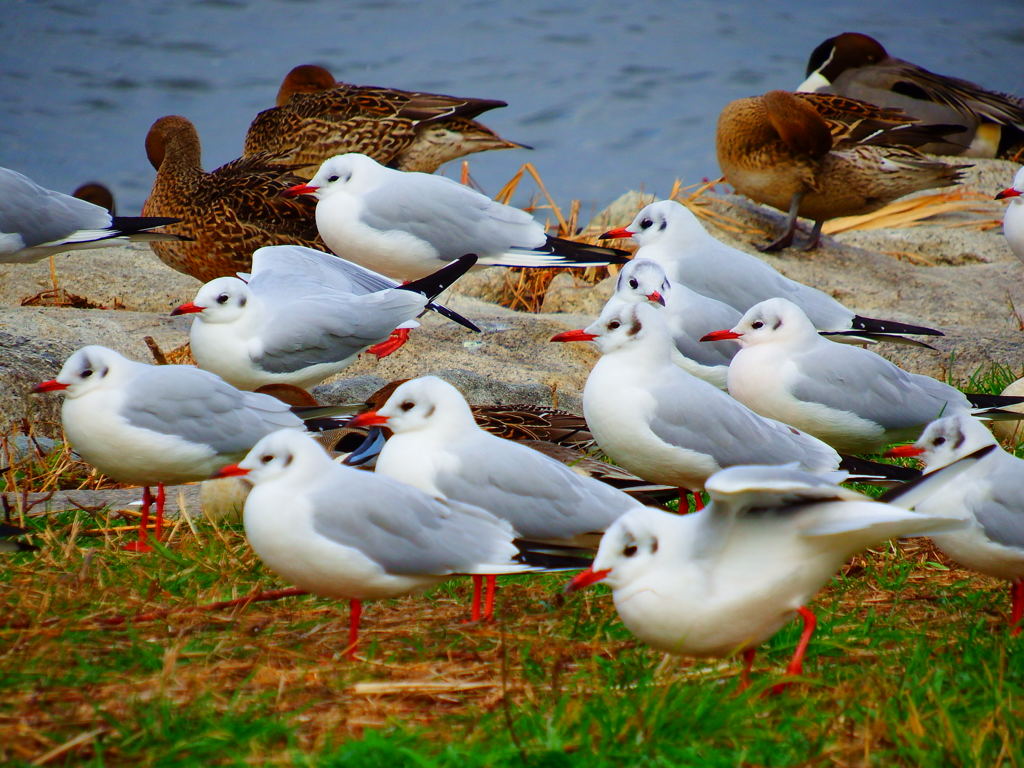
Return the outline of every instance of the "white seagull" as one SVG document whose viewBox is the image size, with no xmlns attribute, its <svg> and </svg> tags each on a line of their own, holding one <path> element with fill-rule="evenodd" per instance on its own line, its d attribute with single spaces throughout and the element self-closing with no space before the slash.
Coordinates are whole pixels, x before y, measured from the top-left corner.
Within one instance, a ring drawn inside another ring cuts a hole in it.
<svg viewBox="0 0 1024 768">
<path fill-rule="evenodd" d="M 815 474 L 837 469 L 843 459 L 832 448 L 812 436 L 780 422 L 762 416 L 710 384 L 687 373 L 672 362 L 673 343 L 659 311 L 645 303 L 606 308 L 599 319 L 585 329 L 558 333 L 551 341 L 595 341 L 602 353 L 586 382 L 583 399 L 585 418 L 599 446 L 613 461 L 648 481 L 672 485 L 693 492 L 699 509 L 701 504 L 699 492 L 709 476 L 726 467 L 751 464 L 796 465 Z"/>
<path fill-rule="evenodd" d="M 146 538 L 151 485 L 158 485 L 156 536 L 159 540 L 164 504 L 164 485 L 208 479 L 219 468 L 240 458 L 264 435 L 285 428 L 303 431 L 304 421 L 297 413 L 322 415 L 324 409 L 294 409 L 274 397 L 236 389 L 214 374 L 191 366 L 175 365 L 156 366 L 133 361 L 106 347 L 92 345 L 81 348 L 69 357 L 56 378 L 34 386 L 34 392 L 59 392 L 65 395 L 61 418 L 66 438 L 82 459 L 116 480 L 145 486 L 139 540 L 125 547 L 134 551 L 148 551 Z"/>
<path fill-rule="evenodd" d="M 819 331 L 871 341 L 887 340 L 917 343 L 904 338 L 899 334 L 944 335 L 936 330 L 894 321 L 862 317 L 824 292 L 785 277 L 761 259 L 725 244 L 707 232 L 693 213 L 677 201 L 665 200 L 652 203 L 641 210 L 627 227 L 611 230 L 601 235 L 603 239 L 632 238 L 640 247 L 634 257 L 652 259 L 662 266 L 670 278 L 700 293 L 729 305 L 743 313 L 759 301 L 778 296 L 788 298 L 801 306 Z"/>
<path fill-rule="evenodd" d="M 997 411 L 1001 407 L 1021 402 L 1024 398 L 979 394 L 965 394 L 951 386 L 927 376 L 909 373 L 868 349 L 833 342 L 820 336 L 801 308 L 787 299 L 773 298 L 753 306 L 733 329 L 714 331 L 703 338 L 716 341 L 735 339 L 742 348 L 729 365 L 728 393 L 761 415 L 792 425 L 825 441 L 843 453 L 873 453 L 892 443 L 914 438 L 926 424 L 946 413 L 959 410 L 1018 419 L 1022 415 Z"/>
<path fill-rule="evenodd" d="M 742 314 L 734 308 L 718 300 L 707 297 L 668 277 L 663 267 L 655 261 L 644 258 L 636 258 L 621 267 L 614 293 L 607 304 L 648 302 L 665 307 L 666 322 L 675 346 L 681 357 L 675 362 L 686 371 L 724 390 L 729 362 L 738 350 L 727 342 L 711 345 L 699 341 L 711 329 L 734 325 Z"/>
<path fill-rule="evenodd" d="M 1024 196 L 1024 166 L 1015 175 L 1012 185 L 998 193 L 994 198 L 999 199 L 1009 198 L 1010 201 L 1005 211 L 1003 219 L 1003 231 L 1008 244 L 1011 250 L 1018 259 L 1024 262 Z"/>
<path fill-rule="evenodd" d="M 349 426 L 387 426 L 393 433 L 380 451 L 374 471 L 416 487 L 431 495 L 478 506 L 509 522 L 525 539 L 573 547 L 596 548 L 601 533 L 624 512 L 640 505 L 633 497 L 601 481 L 581 475 L 562 463 L 516 441 L 504 439 L 479 427 L 464 396 L 452 385 L 432 375 L 407 381 L 396 389 L 382 407 L 355 416 Z M 493 610 L 493 578 L 488 579 L 487 619 Z M 474 617 L 480 612 L 475 594 Z"/>
<path fill-rule="evenodd" d="M 436 175 L 388 169 L 364 154 L 348 153 L 327 159 L 308 183 L 293 186 L 285 192 L 290 195 L 310 194 L 317 199 L 316 222 L 323 241 L 338 255 L 399 280 L 417 280 L 435 271 L 441 266 L 469 252 L 478 255 L 478 266 L 550 267 L 589 266 L 626 262 L 628 255 L 624 251 L 583 244 L 546 235 L 543 226 L 526 212 L 495 201 L 451 179 Z"/>
<path fill-rule="evenodd" d="M 986 446 L 992 446 L 990 452 L 966 473 L 937 493 L 917 504 L 915 509 L 924 514 L 967 520 L 968 526 L 960 530 L 933 536 L 933 541 L 944 552 L 962 565 L 987 575 L 1008 580 L 1011 584 L 1011 636 L 1018 636 L 1022 630 L 1021 621 L 1024 616 L 1024 461 L 1003 450 L 992 434 L 982 423 L 964 414 L 956 414 L 939 419 L 928 426 L 914 445 L 892 448 L 887 456 L 920 456 L 926 464 L 926 476 Z"/>
<path fill-rule="evenodd" d="M 146 231 L 151 229 L 180 221 L 176 218 L 158 217 L 114 217 L 104 208 L 81 199 L 42 187 L 16 171 L 0 167 L 0 263 L 30 263 L 66 251 L 99 247 L 131 241 L 184 240 L 182 236 Z"/>
<path fill-rule="evenodd" d="M 387 477 L 334 463 L 311 437 L 284 429 L 262 438 L 239 464 L 221 468 L 218 477 L 244 475 L 254 486 L 244 503 L 244 528 L 252 548 L 270 569 L 302 589 L 327 597 L 349 599 L 351 610 L 347 654 L 351 658 L 356 648 L 362 600 L 394 597 L 422 590 L 456 574 L 536 572 L 547 567 L 535 565 L 527 543 L 518 540 L 512 526 L 479 508 L 451 500 L 434 498 L 415 488 Z M 538 558 L 549 565 L 549 557 Z"/>
<path fill-rule="evenodd" d="M 176 308 L 171 315 L 196 313 L 190 332 L 190 346 L 198 365 L 242 389 L 256 389 L 267 384 L 284 383 L 307 389 L 348 366 L 366 349 L 382 357 L 400 347 L 409 333 L 405 325 L 433 306 L 430 301 L 470 268 L 477 259 L 469 254 L 426 278 L 401 286 L 389 279 L 331 255 L 300 246 L 271 246 L 255 250 L 250 278 L 220 277 L 201 286 L 194 300 Z"/>
<path fill-rule="evenodd" d="M 817 620 L 806 604 L 852 554 L 892 537 L 930 534 L 963 525 L 958 521 L 911 512 L 904 508 L 949 477 L 919 480 L 898 489 L 904 497 L 885 505 L 837 484 L 846 473 L 823 477 L 789 467 L 739 466 L 719 471 L 706 482 L 712 503 L 700 512 L 681 516 L 646 507 L 628 512 L 607 530 L 591 568 L 578 574 L 566 589 L 571 591 L 602 580 L 612 589 L 616 609 L 624 624 L 643 642 L 668 653 L 702 657 L 727 657 L 741 652 L 745 659 L 741 688 L 747 687 L 756 647 L 779 630 L 797 612 L 805 625 L 787 674 L 801 675 L 803 659 Z M 966 469 L 972 460 L 965 460 L 965 466 L 945 470 L 952 474 Z"/>
</svg>

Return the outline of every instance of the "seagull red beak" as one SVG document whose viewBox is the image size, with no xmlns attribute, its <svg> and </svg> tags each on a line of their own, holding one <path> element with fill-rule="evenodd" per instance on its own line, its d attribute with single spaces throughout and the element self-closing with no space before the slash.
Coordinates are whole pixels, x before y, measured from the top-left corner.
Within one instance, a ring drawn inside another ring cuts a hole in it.
<svg viewBox="0 0 1024 768">
<path fill-rule="evenodd" d="M 623 228 L 612 229 L 600 235 L 598 239 L 604 240 L 609 239 L 627 239 L 633 237 L 634 233 L 623 227 Z"/>
<path fill-rule="evenodd" d="M 389 417 L 380 415 L 376 410 L 372 410 L 355 415 L 347 424 L 348 427 L 360 427 L 379 426 L 387 424 Z"/>
<path fill-rule="evenodd" d="M 248 474 L 251 470 L 240 467 L 238 464 L 231 464 L 223 467 L 213 474 L 211 478 L 219 478 L 239 476 L 243 476 Z"/>
<path fill-rule="evenodd" d="M 314 194 L 319 188 L 319 187 L 306 184 L 298 184 L 284 190 L 282 193 L 285 197 L 296 197 L 305 194 Z"/>
<path fill-rule="evenodd" d="M 915 457 L 925 453 L 925 448 L 920 448 L 912 444 L 906 444 L 908 445 L 896 446 L 885 452 L 884 456 L 892 458 L 900 458 Z"/>
<path fill-rule="evenodd" d="M 650 301 L 656 302 L 662 305 L 662 306 L 666 306 L 666 302 L 663 296 L 657 290 L 652 292 L 645 297 Z"/>
<path fill-rule="evenodd" d="M 590 341 L 598 338 L 596 334 L 588 333 L 581 329 L 577 329 L 558 333 L 551 337 L 549 341 L 556 342 Z"/>
<path fill-rule="evenodd" d="M 206 307 L 199 306 L 191 302 L 187 302 L 174 309 L 170 314 L 173 316 L 191 313 L 198 313 L 203 311 Z"/>
<path fill-rule="evenodd" d="M 566 586 L 564 590 L 567 593 L 577 591 L 598 582 L 602 580 L 609 574 L 611 569 L 606 569 L 598 571 L 594 571 L 588 568 L 575 576 Z"/>
<path fill-rule="evenodd" d="M 1008 188 L 1003 190 L 996 194 L 994 199 L 1002 199 L 1012 197 L 1020 196 L 1021 192 L 1013 188 Z"/>
<path fill-rule="evenodd" d="M 705 335 L 699 340 L 702 342 L 714 341 L 733 340 L 740 338 L 743 334 L 728 330 L 716 330 Z"/>
<path fill-rule="evenodd" d="M 52 380 L 44 381 L 34 386 L 32 390 L 33 393 L 40 393 L 64 390 L 68 388 L 68 384 L 61 383 L 54 379 Z"/>
</svg>

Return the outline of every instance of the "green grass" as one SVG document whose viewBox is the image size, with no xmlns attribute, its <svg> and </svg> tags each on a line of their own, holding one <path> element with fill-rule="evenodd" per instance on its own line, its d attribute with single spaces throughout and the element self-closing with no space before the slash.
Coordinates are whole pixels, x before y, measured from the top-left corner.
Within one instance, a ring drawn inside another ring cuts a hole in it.
<svg viewBox="0 0 1024 768">
<path fill-rule="evenodd" d="M 122 554 L 115 539 L 68 537 L 72 527 L 104 524 L 79 511 L 48 519 L 40 553 L 8 556 L 0 575 L 4 607 L 0 629 L 0 763 L 19 767 L 84 734 L 83 742 L 50 760 L 48 765 L 529 766 L 791 766 L 795 765 L 1016 766 L 1024 762 L 1024 638 L 1012 641 L 1004 628 L 1008 603 L 1003 585 L 956 570 L 922 542 L 890 547 L 854 561 L 814 603 L 820 621 L 803 681 L 780 696 L 763 695 L 778 680 L 799 635 L 793 622 L 758 651 L 753 689 L 738 693 L 738 661 L 704 662 L 666 657 L 635 642 L 619 621 L 603 586 L 562 599 L 563 576 L 509 578 L 499 595 L 501 621 L 494 626 L 465 624 L 468 579 L 453 580 L 425 595 L 368 604 L 359 661 L 344 661 L 347 606 L 305 596 L 212 612 L 191 611 L 196 605 L 281 586 L 250 552 L 240 530 L 200 527 L 197 539 L 183 525 L 172 537 L 167 556 Z M 163 610 L 159 619 L 106 626 L 101 620 Z M 403 690 L 396 686 L 411 682 L 449 683 L 440 690 Z M 357 687 L 369 683 L 385 686 L 368 692 Z"/>
</svg>

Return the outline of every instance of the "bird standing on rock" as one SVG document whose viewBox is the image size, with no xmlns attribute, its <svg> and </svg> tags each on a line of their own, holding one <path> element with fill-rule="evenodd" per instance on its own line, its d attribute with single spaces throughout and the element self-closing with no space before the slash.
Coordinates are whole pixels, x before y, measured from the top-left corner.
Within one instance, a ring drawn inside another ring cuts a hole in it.
<svg viewBox="0 0 1024 768">
<path fill-rule="evenodd" d="M 308 183 L 298 184 L 286 191 L 292 196 L 310 195 L 316 198 L 316 224 L 323 239 L 335 254 L 399 280 L 416 280 L 436 270 L 440 266 L 470 252 L 478 256 L 477 266 L 559 267 L 604 265 L 628 261 L 627 252 L 548 236 L 541 224 L 523 210 L 497 202 L 451 179 L 434 175 L 389 169 L 363 154 L 351 153 L 327 159 Z"/>
<path fill-rule="evenodd" d="M 886 110 L 853 99 L 814 93 L 791 93 L 775 89 L 761 96 L 733 101 L 722 110 L 717 126 L 716 145 L 719 164 L 727 181 L 741 194 L 788 213 L 782 236 L 760 250 L 773 251 L 793 245 L 797 216 L 814 219 L 813 232 L 800 249 L 811 249 L 817 246 L 823 222 L 832 218 L 869 213 L 902 196 L 925 189 L 955 185 L 960 179 L 963 167 L 931 159 L 912 148 L 938 136 L 964 130 L 955 126 L 923 126 L 894 110 Z"/>
<path fill-rule="evenodd" d="M 296 244 L 314 248 L 324 248 L 317 234 L 313 206 L 306 201 L 283 198 L 281 191 L 301 180 L 285 166 L 272 165 L 270 155 L 257 155 L 232 161 L 211 172 L 202 170 L 199 136 L 191 122 L 181 116 L 165 116 L 155 122 L 146 137 L 147 156 L 157 172 L 150 194 L 143 207 L 144 215 L 175 216 L 182 221 L 171 230 L 189 235 L 194 241 L 186 243 L 154 243 L 152 247 L 162 261 L 177 271 L 189 274 L 203 282 L 248 270 L 253 252 L 263 246 Z"/>
</svg>

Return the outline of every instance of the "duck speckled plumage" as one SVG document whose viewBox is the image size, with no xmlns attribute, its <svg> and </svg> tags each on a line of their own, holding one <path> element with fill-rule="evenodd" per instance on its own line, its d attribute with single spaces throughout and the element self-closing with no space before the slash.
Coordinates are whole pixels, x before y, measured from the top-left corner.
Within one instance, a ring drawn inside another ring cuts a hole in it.
<svg viewBox="0 0 1024 768">
<path fill-rule="evenodd" d="M 181 116 L 165 116 L 154 122 L 146 138 L 147 154 L 157 173 L 150 195 L 142 208 L 145 215 L 175 216 L 183 221 L 168 228 L 173 232 L 193 237 L 191 242 L 151 244 L 159 258 L 174 269 L 206 282 L 218 277 L 248 270 L 253 251 L 263 246 L 293 244 L 326 250 L 318 235 L 315 219 L 315 206 L 308 201 L 283 197 L 281 191 L 302 180 L 292 174 L 289 166 L 273 165 L 271 155 L 259 154 L 232 161 L 209 173 L 202 169 L 199 137 L 191 122 Z"/>
<path fill-rule="evenodd" d="M 791 245 L 798 215 L 816 221 L 807 249 L 815 247 L 823 221 L 828 219 L 871 212 L 906 194 L 925 189 L 953 185 L 959 180 L 962 167 L 926 157 L 912 147 L 961 129 L 954 126 L 920 125 L 897 110 L 880 108 L 857 100 L 823 94 L 771 91 L 762 96 L 735 100 L 726 106 L 719 117 L 716 140 L 718 160 L 727 181 L 740 193 L 790 214 L 783 235 L 764 249 L 775 250 Z"/>
<path fill-rule="evenodd" d="M 279 155 L 280 162 L 295 164 L 301 176 L 310 177 L 324 160 L 337 154 L 356 152 L 369 155 L 380 163 L 403 170 L 431 173 L 445 162 L 482 150 L 516 148 L 524 146 L 503 139 L 488 128 L 472 119 L 485 111 L 507 105 L 503 101 L 457 97 L 371 86 L 359 86 L 336 82 L 328 70 L 311 65 L 303 65 L 292 70 L 285 78 L 277 96 L 277 106 L 259 113 L 251 124 L 245 139 L 244 157 L 265 151 Z"/>
</svg>

